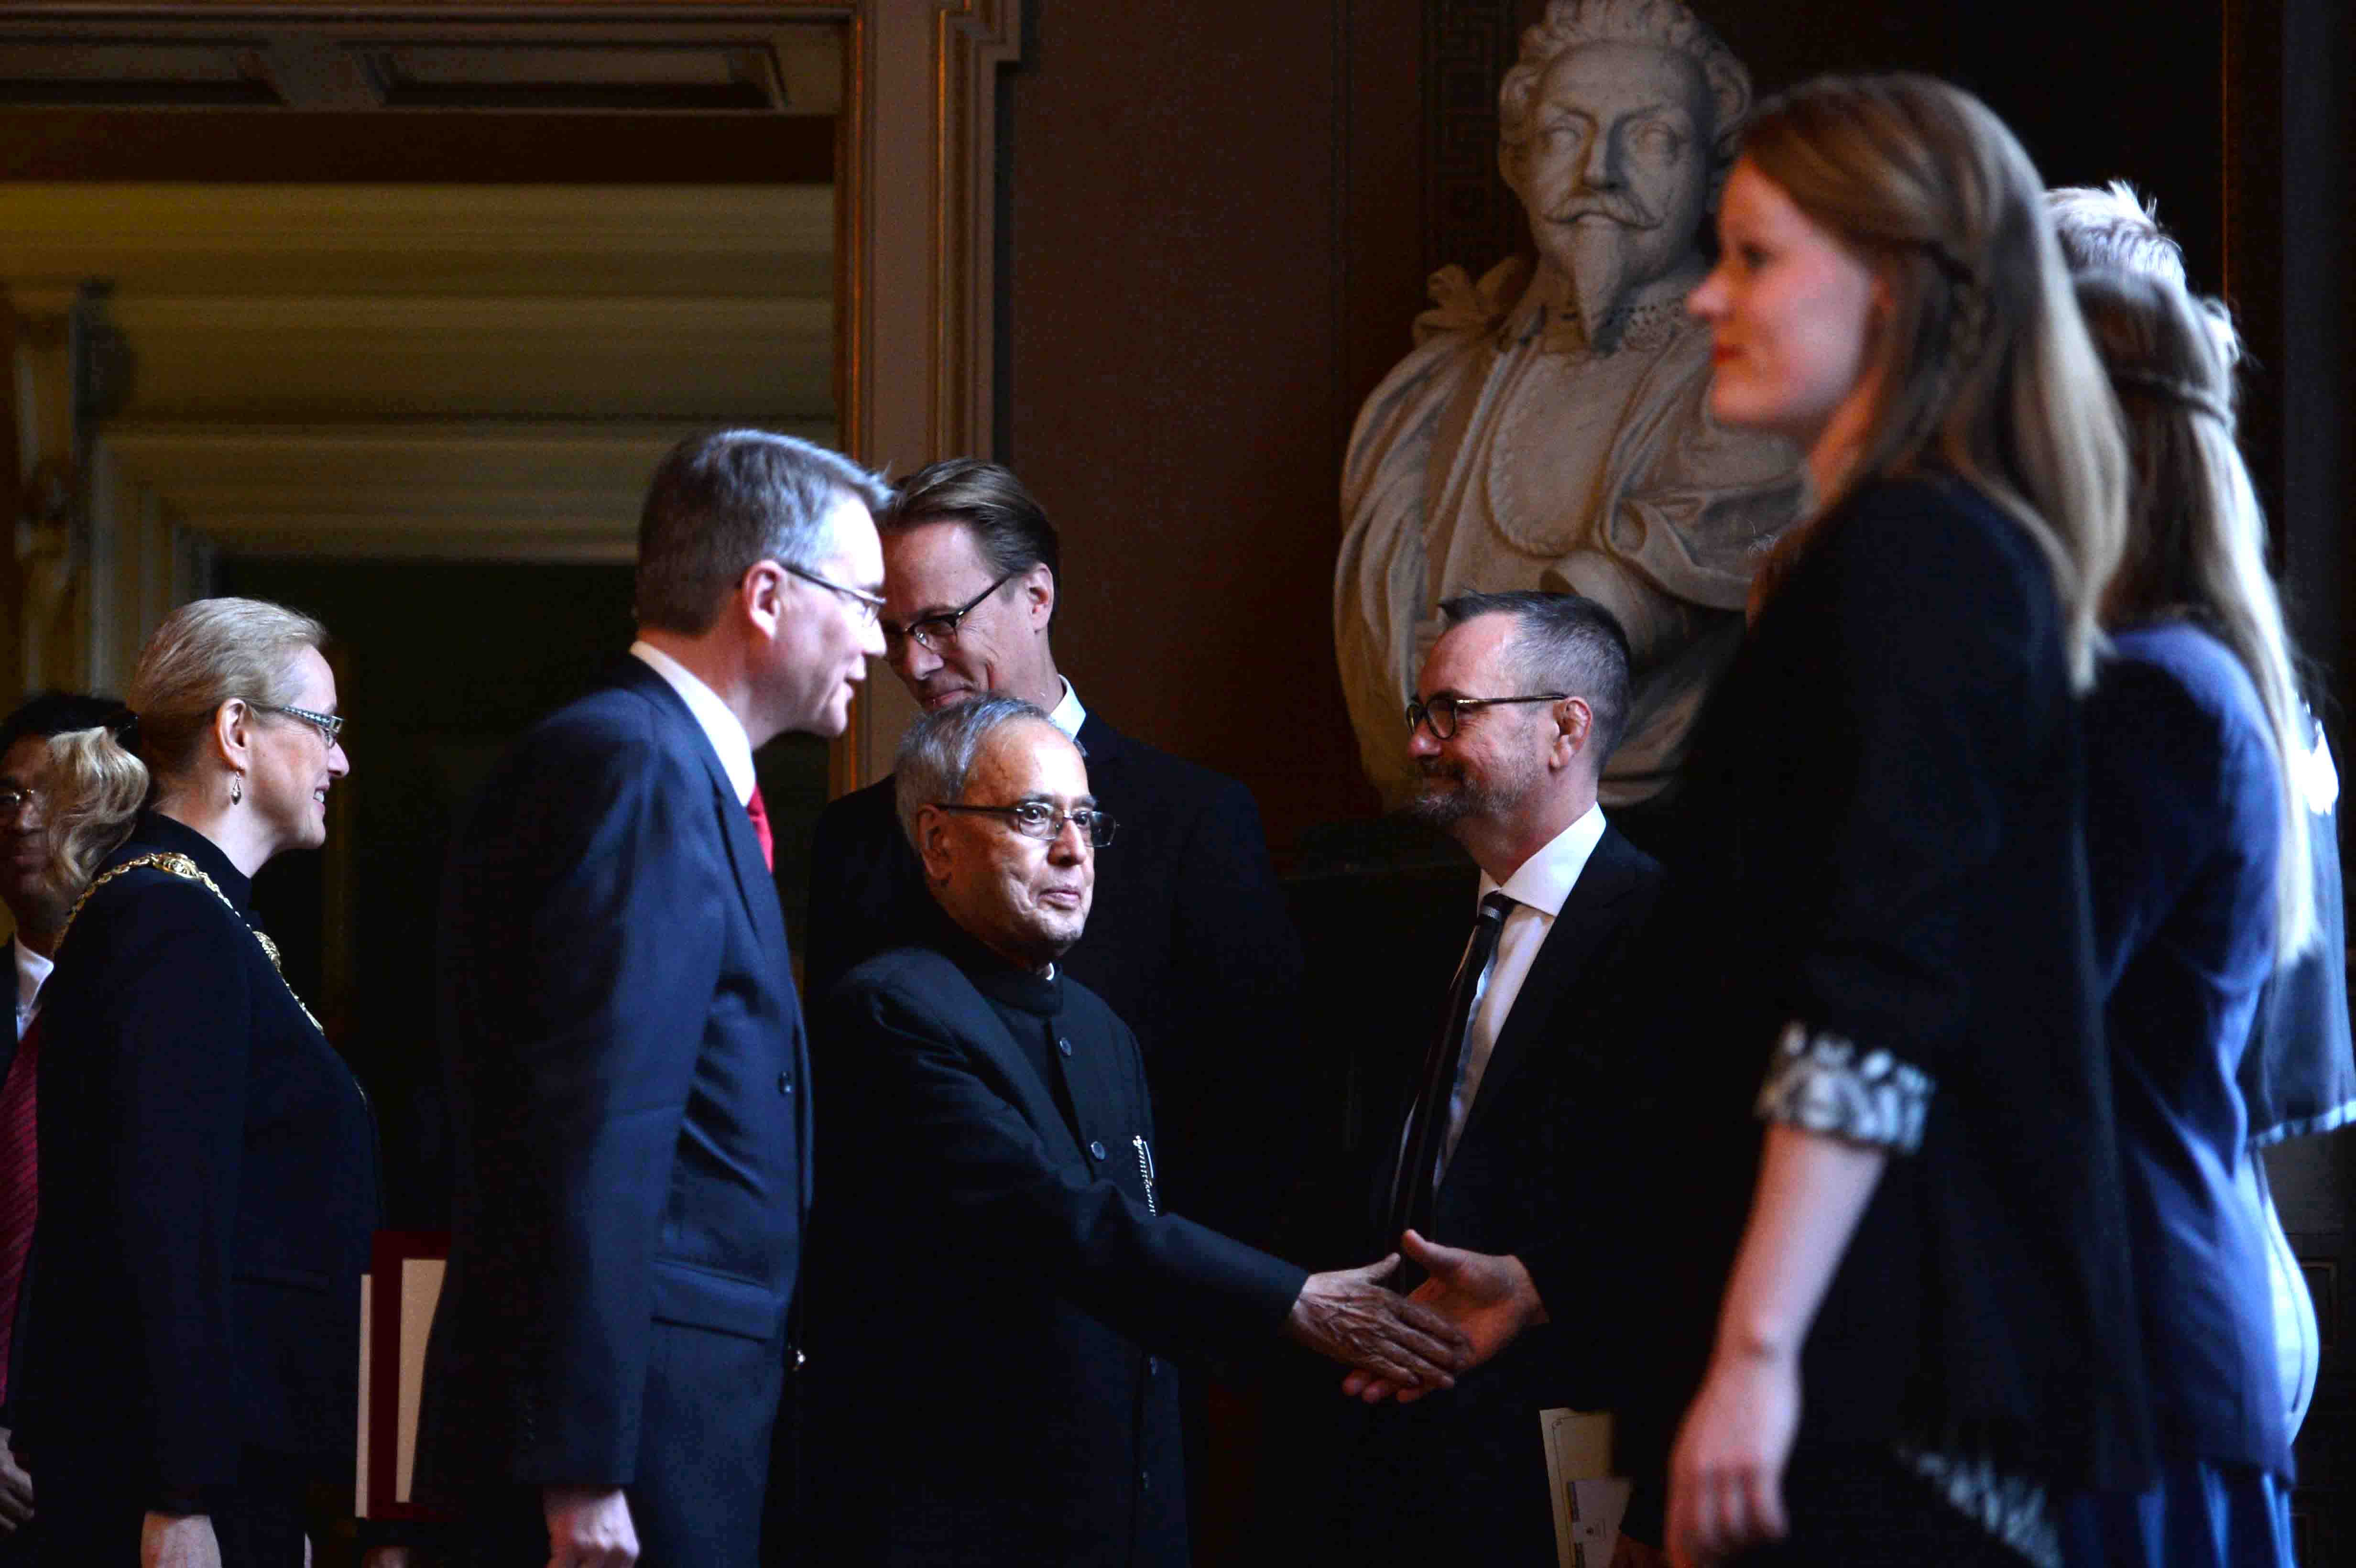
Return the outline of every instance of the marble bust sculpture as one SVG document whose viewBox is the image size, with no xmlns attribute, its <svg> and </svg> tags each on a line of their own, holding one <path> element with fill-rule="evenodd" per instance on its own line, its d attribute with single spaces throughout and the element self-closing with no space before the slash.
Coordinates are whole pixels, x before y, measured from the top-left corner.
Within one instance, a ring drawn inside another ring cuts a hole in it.
<svg viewBox="0 0 2356 1568">
<path fill-rule="evenodd" d="M 1721 428 L 1706 412 L 1710 333 L 1684 314 L 1683 299 L 1707 272 L 1706 229 L 1751 102 L 1748 72 L 1681 0 L 1553 0 L 1501 87 L 1501 168 L 1527 211 L 1537 259 L 1510 258 L 1475 283 L 1452 265 L 1432 278 L 1433 308 L 1417 320 L 1415 350 L 1390 372 L 1360 411 L 1341 486 L 1345 531 L 1334 587 L 1337 654 L 1364 763 L 1392 805 L 1415 789 L 1400 716 L 1423 658 L 1439 634 L 1438 603 L 1458 592 L 1539 587 L 1584 592 L 1613 611 L 1630 638 L 1635 678 L 1628 729 L 1603 780 L 1607 807 L 1650 800 L 1671 778 L 1702 699 L 1734 651 L 1753 566 L 1798 505 L 1797 453 L 1777 440 Z"/>
</svg>

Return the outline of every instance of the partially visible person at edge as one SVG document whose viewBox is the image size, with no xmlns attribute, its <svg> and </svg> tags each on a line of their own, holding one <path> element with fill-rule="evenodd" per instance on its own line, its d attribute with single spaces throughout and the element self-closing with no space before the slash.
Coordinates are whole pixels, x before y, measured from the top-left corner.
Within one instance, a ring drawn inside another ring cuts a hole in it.
<svg viewBox="0 0 2356 1568">
<path fill-rule="evenodd" d="M 2331 1132 L 2356 1119 L 2356 1042 L 2351 1041 L 2346 974 L 2343 889 L 2337 822 L 2338 773 L 2323 729 L 2308 704 L 2302 722 L 2304 752 L 2291 764 L 2306 820 L 2317 928 L 2317 940 L 2268 976 L 2236 1077 L 2246 1117 L 2245 1136 L 2254 1155 L 2233 1165 L 2237 1180 L 2259 1212 L 2271 1279 L 2270 1292 L 2288 1435 L 2295 1438 L 2315 1392 L 2322 1346 L 2314 1299 L 2284 1231 L 2259 1150 L 2289 1139 Z M 2062 252 L 2075 273 L 2123 269 L 2182 289 L 2188 285 L 2180 250 L 2125 181 L 2101 188 L 2061 187 L 2047 194 Z M 2222 305 L 2210 301 L 2202 318 L 2230 370 L 2241 362 L 2239 336 Z"/>
<path fill-rule="evenodd" d="M 37 1044 L 29 1034 L 42 986 L 52 970 L 57 937 L 78 888 L 51 886 L 48 767 L 52 735 L 100 726 L 122 709 L 113 699 L 52 692 L 31 699 L 0 722 L 0 904 L 5 904 L 16 927 L 8 945 L 15 1006 L 0 1055 L 0 1566 L 37 1562 L 39 1541 L 34 1487 L 11 1450 L 13 1358 L 31 1294 L 24 1287 L 37 1207 Z"/>
<path fill-rule="evenodd" d="M 2142 1487 L 2152 1465 L 2108 1067 L 2102 1044 L 2084 872 L 2081 711 L 2101 640 L 2097 605 L 2123 549 L 2126 464 L 2116 412 L 2041 208 L 2041 182 L 2008 129 L 1969 94 L 1922 76 L 1818 79 L 1769 103 L 1751 123 L 1720 208 L 1720 260 L 1688 304 L 1714 330 L 1711 412 L 1725 422 L 1782 432 L 1803 446 L 1814 504 L 1762 568 L 1747 641 L 1697 740 L 1689 775 L 1697 838 L 1654 925 L 1724 959 L 1717 985 L 1662 997 L 1692 1009 L 1693 1090 L 1683 1159 L 1692 1234 L 1738 1232 L 1705 1368 L 1671 1454 L 1668 1545 L 1677 1563 L 2060 1564 L 2056 1497 L 2091 1487 Z M 1423 1288 L 1490 1351 L 1545 1308 L 1514 1260 L 1409 1247 L 1435 1274 Z M 1745 1107 L 1765 1124 L 1764 1148 L 1734 1134 Z"/>
<path fill-rule="evenodd" d="M 2158 1483 L 2139 1493 L 2081 1494 L 2069 1502 L 2066 1558 L 2082 1567 L 2291 1564 L 2290 1457 L 2263 1220 L 2237 1074 L 2265 983 L 2312 944 L 2317 931 L 2308 812 L 2294 766 L 2308 752 L 2308 719 L 2298 697 L 2279 603 L 2265 561 L 2264 521 L 2234 442 L 2231 373 L 2202 309 L 2177 284 L 2134 273 L 2098 270 L 2080 276 L 2076 293 L 2123 411 L 2133 464 L 2126 556 L 2102 604 L 2113 648 L 2087 705 L 2088 846 L 2098 978 L 2103 986 L 2146 1367 L 2162 1468 Z"/>
<path fill-rule="evenodd" d="M 45 1561 L 77 1564 L 297 1568 L 308 1556 L 303 1492 L 315 1480 L 350 1482 L 355 1438 L 359 1287 L 380 1211 L 372 1122 L 364 1093 L 279 971 L 275 945 L 251 920 L 251 878 L 279 853 L 325 842 L 328 791 L 348 772 L 324 627 L 311 618 L 264 602 L 225 598 L 195 602 L 172 613 L 145 646 L 128 693 L 135 721 L 59 735 L 52 743 L 53 887 L 89 886 L 64 924 L 36 1029 L 47 1044 L 39 1087 L 40 1202 L 20 1428 L 40 1493 Z"/>
</svg>

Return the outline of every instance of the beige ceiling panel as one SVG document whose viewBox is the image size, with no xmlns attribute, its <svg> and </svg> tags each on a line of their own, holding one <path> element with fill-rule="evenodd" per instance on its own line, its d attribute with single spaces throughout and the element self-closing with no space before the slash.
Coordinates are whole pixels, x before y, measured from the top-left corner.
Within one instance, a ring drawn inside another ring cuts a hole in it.
<svg viewBox="0 0 2356 1568">
<path fill-rule="evenodd" d="M 832 304 L 826 300 L 364 298 L 197 299 L 130 296 L 112 301 L 108 315 L 129 341 L 133 363 L 125 417 L 145 420 L 408 418 L 468 416 L 627 417 L 699 421 L 827 418 L 832 413 Z"/>
<path fill-rule="evenodd" d="M 122 294 L 212 295 L 385 293 L 830 297 L 833 283 L 834 205 L 831 186 L 555 187 L 66 185 L 0 183 L 0 276 L 110 280 Z"/>
<path fill-rule="evenodd" d="M 455 551 L 455 541 L 478 539 L 521 555 L 535 542 L 572 552 L 594 548 L 628 557 L 647 479 L 662 455 L 687 428 L 638 423 L 592 426 L 509 424 L 281 427 L 125 425 L 111 428 L 105 452 L 121 481 L 152 494 L 174 519 L 232 548 L 278 549 L 305 539 L 305 549 L 360 555 L 408 540 L 405 549 Z M 837 434 L 830 421 L 769 426 L 830 445 Z"/>
</svg>

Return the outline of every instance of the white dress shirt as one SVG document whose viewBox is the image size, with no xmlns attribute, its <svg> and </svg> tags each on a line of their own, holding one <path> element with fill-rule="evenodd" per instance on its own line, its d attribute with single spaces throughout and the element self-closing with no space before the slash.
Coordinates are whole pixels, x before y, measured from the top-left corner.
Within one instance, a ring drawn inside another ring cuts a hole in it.
<svg viewBox="0 0 2356 1568">
<path fill-rule="evenodd" d="M 16 1022 L 17 1034 L 20 1039 L 36 1008 L 37 993 L 55 965 L 51 959 L 32 951 L 21 941 L 12 939 L 9 944 L 15 957 L 16 997 Z"/>
<path fill-rule="evenodd" d="M 629 652 L 650 667 L 679 693 L 705 733 L 741 804 L 748 803 L 756 784 L 752 749 L 747 731 L 734 714 L 705 683 L 675 659 L 643 640 L 632 643 Z"/>
<path fill-rule="evenodd" d="M 1076 741 L 1079 731 L 1086 720 L 1087 713 L 1068 678 L 1058 676 L 1063 687 L 1063 697 L 1048 714 L 1050 721 L 1069 738 Z"/>
<path fill-rule="evenodd" d="M 1604 831 L 1606 819 L 1596 805 L 1517 868 L 1502 885 L 1483 872 L 1476 897 L 1500 891 L 1516 902 L 1504 922 L 1489 974 L 1476 999 L 1450 1104 L 1447 1127 L 1437 1170 L 1442 1176 L 1461 1136 L 1494 1047 L 1539 950 Z"/>
</svg>

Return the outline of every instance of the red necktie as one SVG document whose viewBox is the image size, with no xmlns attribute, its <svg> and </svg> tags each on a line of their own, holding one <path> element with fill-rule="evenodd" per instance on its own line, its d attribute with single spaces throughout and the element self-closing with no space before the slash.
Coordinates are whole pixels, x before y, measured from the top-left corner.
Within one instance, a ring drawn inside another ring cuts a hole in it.
<svg viewBox="0 0 2356 1568">
<path fill-rule="evenodd" d="M 41 1029 L 38 1016 L 27 1028 L 4 1081 L 0 1081 L 0 1397 L 5 1397 L 16 1306 L 32 1241 L 37 1209 L 37 1074 Z"/>
<path fill-rule="evenodd" d="M 752 826 L 762 852 L 766 865 L 774 872 L 774 840 L 769 819 L 762 794 L 756 784 L 745 804 Z"/>
</svg>

